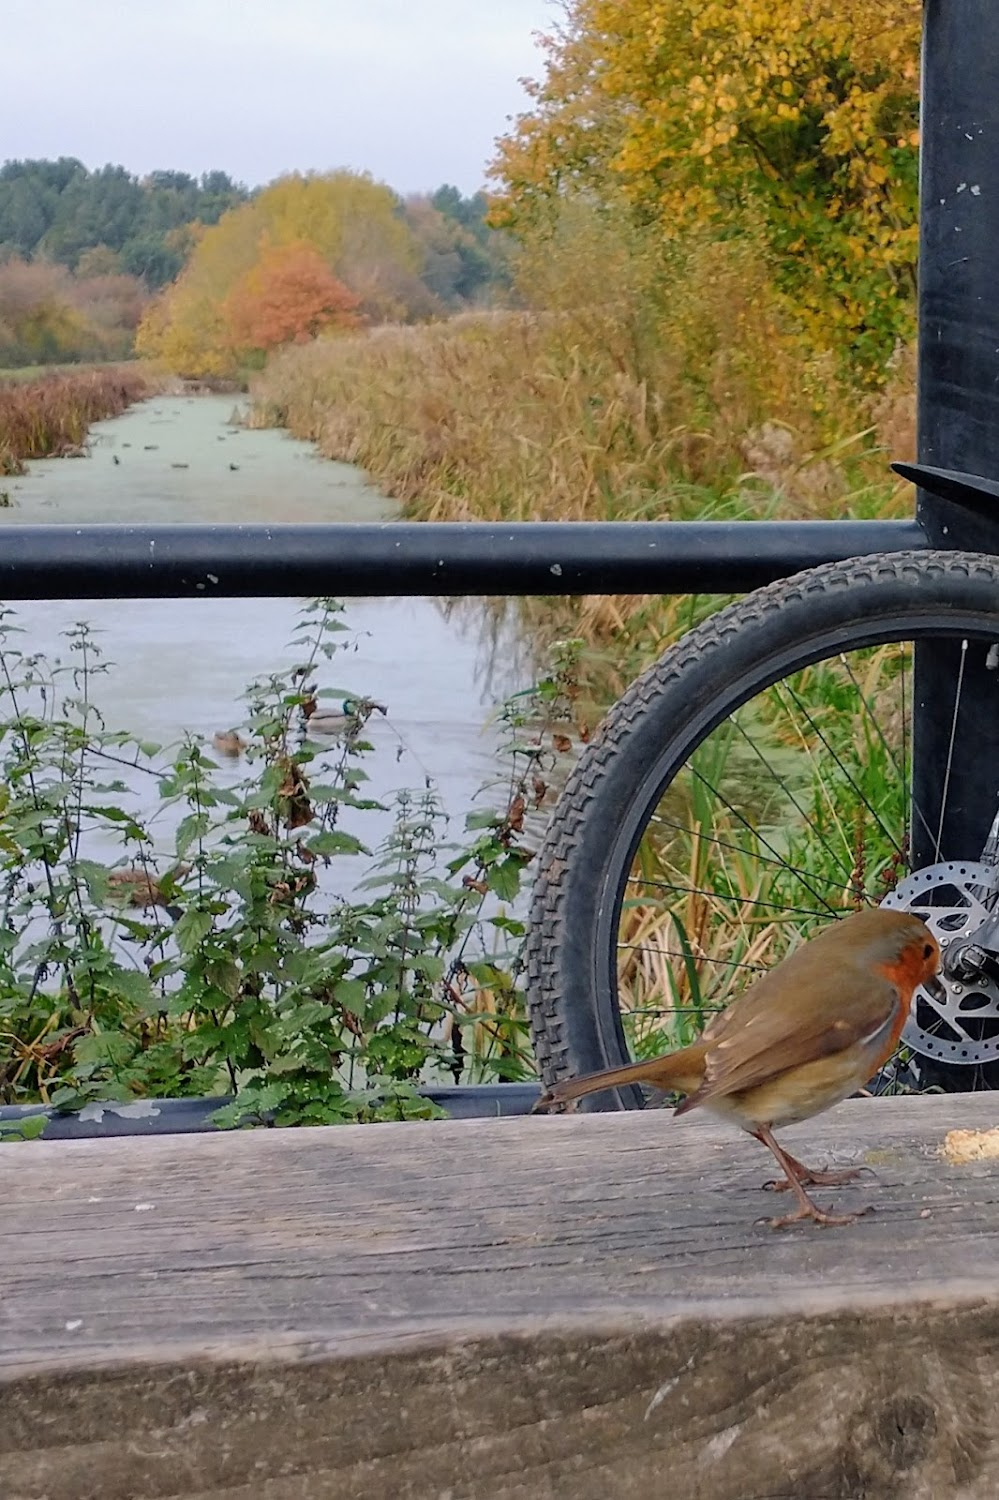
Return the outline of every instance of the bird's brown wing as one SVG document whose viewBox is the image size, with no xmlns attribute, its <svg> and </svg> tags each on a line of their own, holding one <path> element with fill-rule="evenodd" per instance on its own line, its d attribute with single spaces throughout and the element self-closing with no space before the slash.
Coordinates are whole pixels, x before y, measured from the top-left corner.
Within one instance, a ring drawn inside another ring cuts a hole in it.
<svg viewBox="0 0 999 1500">
<path fill-rule="evenodd" d="M 794 973 L 788 965 L 761 980 L 716 1018 L 703 1037 L 708 1046 L 703 1085 L 680 1106 L 680 1112 L 714 1098 L 762 1086 L 795 1068 L 868 1040 L 873 1044 L 880 1033 L 890 1026 L 900 1004 L 898 991 L 887 979 L 858 967 L 845 966 L 838 983 L 831 986 L 827 972 L 815 992 L 815 1002 L 810 1005 L 809 983 L 815 985 L 820 976 L 809 972 L 809 965 Z"/>
</svg>

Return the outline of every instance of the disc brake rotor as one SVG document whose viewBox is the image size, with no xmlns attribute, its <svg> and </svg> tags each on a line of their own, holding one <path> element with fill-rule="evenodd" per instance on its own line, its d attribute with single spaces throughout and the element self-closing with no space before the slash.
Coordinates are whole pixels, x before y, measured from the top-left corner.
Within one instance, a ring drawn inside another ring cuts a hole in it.
<svg viewBox="0 0 999 1500">
<path fill-rule="evenodd" d="M 916 990 L 901 1041 L 918 1054 L 960 1065 L 973 1065 L 999 1059 L 999 984 L 984 972 L 969 979 L 953 977 L 942 969 L 939 977 L 947 994 L 944 1000 L 933 1000 L 922 986 Z M 904 877 L 880 904 L 885 907 L 909 911 L 921 918 L 934 933 L 946 958 L 949 948 L 972 941 L 977 930 L 990 914 L 979 894 L 990 889 L 995 874 L 991 866 L 973 861 L 954 861 L 927 866 Z"/>
</svg>

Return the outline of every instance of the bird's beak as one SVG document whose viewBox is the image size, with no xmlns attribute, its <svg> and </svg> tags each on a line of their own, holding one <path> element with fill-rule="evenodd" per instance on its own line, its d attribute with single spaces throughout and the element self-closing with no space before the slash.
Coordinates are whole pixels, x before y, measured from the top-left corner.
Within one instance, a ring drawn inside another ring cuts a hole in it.
<svg viewBox="0 0 999 1500">
<path fill-rule="evenodd" d="M 923 987 L 931 999 L 937 1003 L 944 1003 L 947 999 L 947 991 L 939 976 L 935 975 L 924 981 Z"/>
</svg>

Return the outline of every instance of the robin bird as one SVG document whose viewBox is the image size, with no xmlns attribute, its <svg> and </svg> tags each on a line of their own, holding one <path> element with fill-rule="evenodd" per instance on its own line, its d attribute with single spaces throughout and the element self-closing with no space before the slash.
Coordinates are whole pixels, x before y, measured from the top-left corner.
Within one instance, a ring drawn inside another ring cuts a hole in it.
<svg viewBox="0 0 999 1500">
<path fill-rule="evenodd" d="M 858 1091 L 890 1057 L 899 1040 L 915 990 L 922 985 L 939 996 L 939 945 L 921 918 L 902 911 L 877 908 L 858 911 L 824 929 L 741 994 L 708 1024 L 699 1042 L 663 1056 L 557 1083 L 538 1102 L 534 1110 L 542 1112 L 600 1090 L 640 1082 L 686 1095 L 675 1111 L 680 1115 L 700 1105 L 743 1129 L 771 1151 L 787 1180 L 769 1185 L 793 1192 L 799 1207 L 792 1213 L 770 1221 L 775 1229 L 804 1218 L 826 1225 L 852 1223 L 860 1214 L 834 1214 L 819 1208 L 805 1190 L 808 1185 L 837 1185 L 859 1176 L 859 1169 L 836 1172 L 811 1170 L 785 1151 L 774 1138 L 773 1129 L 810 1118 Z"/>
</svg>

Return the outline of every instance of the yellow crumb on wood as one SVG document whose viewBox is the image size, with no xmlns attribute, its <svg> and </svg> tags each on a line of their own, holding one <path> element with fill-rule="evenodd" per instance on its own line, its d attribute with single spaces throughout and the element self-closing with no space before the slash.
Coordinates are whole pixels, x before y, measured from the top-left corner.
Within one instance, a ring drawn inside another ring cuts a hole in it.
<svg viewBox="0 0 999 1500">
<path fill-rule="evenodd" d="M 956 1129 L 948 1132 L 940 1149 L 940 1154 L 952 1164 L 963 1164 L 975 1161 L 999 1158 L 999 1126 L 986 1131 L 963 1129 Z"/>
</svg>

